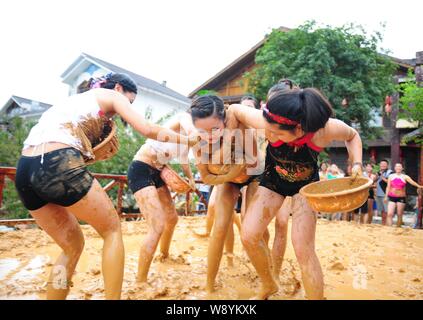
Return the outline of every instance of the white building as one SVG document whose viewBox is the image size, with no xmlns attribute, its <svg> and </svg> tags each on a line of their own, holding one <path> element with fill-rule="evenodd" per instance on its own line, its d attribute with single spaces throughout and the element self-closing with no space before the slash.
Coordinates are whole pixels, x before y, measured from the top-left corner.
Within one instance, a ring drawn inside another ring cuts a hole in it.
<svg viewBox="0 0 423 320">
<path fill-rule="evenodd" d="M 134 108 L 143 115 L 150 114 L 151 120 L 156 121 L 170 114 L 187 110 L 191 100 L 179 93 L 167 87 L 165 83 L 161 84 L 157 82 L 92 56 L 82 53 L 66 70 L 61 76 L 64 83 L 69 85 L 69 94 L 71 95 L 78 92 L 78 88 L 83 82 L 88 80 L 92 77 L 99 77 L 110 72 L 121 73 L 125 73 L 131 77 L 136 83 L 138 88 L 138 94 L 136 99 L 133 104 Z"/>
<path fill-rule="evenodd" d="M 20 97 L 13 95 L 0 109 L 0 130 L 6 130 L 9 122 L 11 118 L 18 117 L 28 121 L 37 121 L 44 111 L 51 107 L 51 104 L 25 98 Z"/>
</svg>

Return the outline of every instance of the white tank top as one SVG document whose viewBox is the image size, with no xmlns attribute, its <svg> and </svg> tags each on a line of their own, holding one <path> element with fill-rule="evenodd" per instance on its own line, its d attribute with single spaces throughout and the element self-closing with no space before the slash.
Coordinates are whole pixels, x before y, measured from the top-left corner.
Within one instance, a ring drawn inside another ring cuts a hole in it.
<svg viewBox="0 0 423 320">
<path fill-rule="evenodd" d="M 180 144 L 174 143 L 162 142 L 155 140 L 151 139 L 147 139 L 145 143 L 150 148 L 157 154 L 157 158 L 160 164 L 166 164 L 173 160 L 181 160 L 188 155 L 189 149 L 187 145 Z M 180 114 L 176 114 L 163 125 L 163 127 L 168 127 L 168 123 L 173 122 L 171 121 L 180 116 Z M 134 158 L 136 159 L 141 151 L 140 149 Z"/>
<path fill-rule="evenodd" d="M 79 150 L 85 156 L 92 159 L 94 156 L 91 148 L 86 146 L 78 134 L 76 130 L 82 124 L 87 124 L 88 121 L 98 121 L 103 114 L 98 104 L 94 90 L 91 90 L 84 93 L 75 95 L 68 97 L 61 102 L 52 106 L 51 108 L 44 112 L 36 125 L 31 130 L 28 136 L 24 142 L 24 149 L 29 147 L 38 145 L 49 142 L 57 142 L 66 144 Z"/>
</svg>

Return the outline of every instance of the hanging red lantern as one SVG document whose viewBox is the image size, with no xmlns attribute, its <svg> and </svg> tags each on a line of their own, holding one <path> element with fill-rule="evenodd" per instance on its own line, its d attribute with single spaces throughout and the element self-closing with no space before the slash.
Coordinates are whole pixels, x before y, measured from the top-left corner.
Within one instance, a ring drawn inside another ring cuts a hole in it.
<svg viewBox="0 0 423 320">
<path fill-rule="evenodd" d="M 386 96 L 385 99 L 385 112 L 389 115 L 392 111 L 392 100 L 391 96 Z"/>
<path fill-rule="evenodd" d="M 370 150 L 370 154 L 371 162 L 375 163 L 376 161 L 376 150 L 375 148 L 371 148 Z"/>
</svg>

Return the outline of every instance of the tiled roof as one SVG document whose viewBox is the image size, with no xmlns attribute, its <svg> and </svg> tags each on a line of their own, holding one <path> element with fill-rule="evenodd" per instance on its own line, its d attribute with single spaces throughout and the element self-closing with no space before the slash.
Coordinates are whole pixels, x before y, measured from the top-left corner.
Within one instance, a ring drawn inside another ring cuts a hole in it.
<svg viewBox="0 0 423 320">
<path fill-rule="evenodd" d="M 182 101 L 189 104 L 191 100 L 185 96 L 171 89 L 170 88 L 155 81 L 115 65 L 85 53 L 82 53 L 81 56 L 88 59 L 105 68 L 113 72 L 120 73 L 126 73 L 136 82 L 138 86 L 146 88 L 163 94 L 174 98 Z"/>
</svg>

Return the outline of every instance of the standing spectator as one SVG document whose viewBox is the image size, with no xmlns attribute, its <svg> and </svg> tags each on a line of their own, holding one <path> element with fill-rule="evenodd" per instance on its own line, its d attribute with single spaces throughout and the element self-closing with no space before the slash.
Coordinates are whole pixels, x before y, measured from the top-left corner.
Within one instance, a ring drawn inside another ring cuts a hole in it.
<svg viewBox="0 0 423 320">
<path fill-rule="evenodd" d="M 391 226 L 393 222 L 393 217 L 395 213 L 395 209 L 397 209 L 397 227 L 401 227 L 402 223 L 402 219 L 404 211 L 406 204 L 406 184 L 409 183 L 414 186 L 418 188 L 423 188 L 423 186 L 421 186 L 413 180 L 407 175 L 403 173 L 403 167 L 401 163 L 397 163 L 395 166 L 395 172 L 389 176 L 387 185 L 385 198 L 384 201 L 388 203 L 387 226 Z"/>
<path fill-rule="evenodd" d="M 207 202 L 209 201 L 210 187 L 211 186 L 202 183 L 198 185 L 198 190 L 202 195 L 205 201 Z M 198 202 L 197 205 L 197 210 L 205 210 L 206 208 L 206 203 L 202 202 Z M 195 175 L 195 179 L 197 180 L 201 180 L 201 177 L 199 173 L 197 172 Z"/>
<path fill-rule="evenodd" d="M 373 184 L 369 190 L 369 195 L 367 201 L 359 208 L 355 209 L 353 213 L 354 215 L 354 221 L 362 223 L 371 223 L 373 218 L 374 191 L 373 186 Z M 376 182 L 377 178 L 377 177 L 373 172 L 373 165 L 370 163 L 368 163 L 365 168 L 365 172 L 363 172 L 363 176 L 370 178 L 374 183 Z"/>
<path fill-rule="evenodd" d="M 330 180 L 343 177 L 337 165 L 335 164 L 331 164 L 327 171 L 326 178 L 328 180 Z M 340 220 L 340 217 L 341 213 L 333 213 L 335 214 L 331 214 L 327 215 L 328 220 Z"/>
<path fill-rule="evenodd" d="M 364 205 L 367 205 L 367 213 L 365 213 L 362 217 L 362 222 L 365 223 L 371 224 L 372 223 L 373 215 L 373 210 L 375 195 L 375 183 L 377 180 L 377 175 L 373 173 L 374 166 L 370 163 L 369 162 L 366 166 L 365 172 L 363 174 L 364 176 L 369 178 L 373 181 L 373 185 L 370 187 L 369 192 L 369 196 L 366 204 Z"/>
<path fill-rule="evenodd" d="M 419 195 L 420 197 L 422 193 L 422 189 L 418 189 L 418 196 L 416 198 L 416 203 L 414 207 L 415 213 L 415 222 L 413 226 L 414 229 L 418 229 L 419 227 L 419 216 L 418 218 L 419 212 Z M 421 211 L 421 208 L 420 209 Z"/>
<path fill-rule="evenodd" d="M 342 220 L 345 221 L 353 221 L 355 220 L 355 216 L 358 216 L 359 210 L 360 208 L 354 211 L 346 212 L 342 213 Z M 348 164 L 345 170 L 345 177 L 349 177 L 352 176 L 352 165 L 350 164 Z"/>
<path fill-rule="evenodd" d="M 393 172 L 389 168 L 389 164 L 388 160 L 384 159 L 380 161 L 380 170 L 378 174 L 378 179 L 376 183 L 376 197 L 377 209 L 380 214 L 381 214 L 382 220 L 382 225 L 386 225 L 387 209 L 387 205 L 384 201 L 385 196 L 385 192 L 387 185 L 389 175 Z"/>
<path fill-rule="evenodd" d="M 343 176 L 340 171 L 337 165 L 336 164 L 332 164 L 329 168 L 326 175 L 327 179 L 327 180 L 336 179 L 334 178 L 339 178 L 343 177 Z"/>
<path fill-rule="evenodd" d="M 322 162 L 320 166 L 319 174 L 320 180 L 327 180 L 328 168 L 328 163 L 326 162 Z"/>
<path fill-rule="evenodd" d="M 260 105 L 258 101 L 254 96 L 250 95 L 246 95 L 242 97 L 240 101 L 240 104 L 246 105 L 252 107 L 256 109 L 260 109 Z"/>
</svg>

